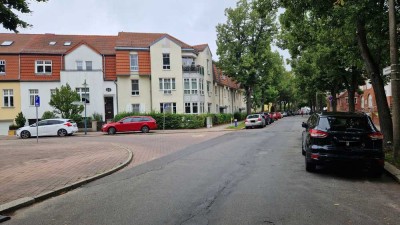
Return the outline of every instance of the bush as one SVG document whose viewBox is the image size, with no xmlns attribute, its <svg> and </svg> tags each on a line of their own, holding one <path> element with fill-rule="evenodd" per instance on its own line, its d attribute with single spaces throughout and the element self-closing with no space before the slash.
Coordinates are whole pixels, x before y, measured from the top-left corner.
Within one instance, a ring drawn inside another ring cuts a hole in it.
<svg viewBox="0 0 400 225">
<path fill-rule="evenodd" d="M 43 114 L 41 119 L 44 120 L 44 119 L 48 119 L 57 118 L 56 114 L 54 112 L 50 111 L 45 111 Z"/>
<path fill-rule="evenodd" d="M 94 112 L 96 113 L 93 113 L 92 117 L 94 121 L 102 121 L 103 119 L 103 118 L 102 114 L 98 113 Z"/>
<path fill-rule="evenodd" d="M 17 126 L 18 126 L 17 128 L 25 126 L 26 121 L 25 117 L 24 117 L 22 112 L 19 112 L 15 119 L 16 125 Z"/>
<path fill-rule="evenodd" d="M 19 126 L 14 124 L 10 124 L 12 125 L 9 125 L 9 130 L 16 130 L 21 127 Z"/>
<path fill-rule="evenodd" d="M 167 114 L 153 112 L 146 114 L 142 114 L 127 112 L 121 112 L 114 117 L 113 121 L 115 122 L 120 120 L 125 117 L 129 116 L 140 115 L 146 116 L 147 115 L 153 117 L 157 121 L 158 129 L 195 129 L 199 128 L 206 127 L 206 117 L 213 117 L 213 125 L 225 124 L 230 123 L 232 118 L 233 118 L 233 114 L 202 114 L 198 115 L 194 114 L 177 114 L 165 113 Z"/>
</svg>

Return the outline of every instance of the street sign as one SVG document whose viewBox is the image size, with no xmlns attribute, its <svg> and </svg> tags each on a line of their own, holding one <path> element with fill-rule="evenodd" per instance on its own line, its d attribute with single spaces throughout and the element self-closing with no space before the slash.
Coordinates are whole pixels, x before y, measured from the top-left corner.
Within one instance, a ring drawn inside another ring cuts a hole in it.
<svg viewBox="0 0 400 225">
<path fill-rule="evenodd" d="M 389 67 L 385 67 L 383 70 L 383 75 L 390 75 L 391 73 L 391 66 L 387 66 Z"/>
<path fill-rule="evenodd" d="M 37 94 L 35 97 L 35 107 L 40 107 L 40 98 Z"/>
</svg>

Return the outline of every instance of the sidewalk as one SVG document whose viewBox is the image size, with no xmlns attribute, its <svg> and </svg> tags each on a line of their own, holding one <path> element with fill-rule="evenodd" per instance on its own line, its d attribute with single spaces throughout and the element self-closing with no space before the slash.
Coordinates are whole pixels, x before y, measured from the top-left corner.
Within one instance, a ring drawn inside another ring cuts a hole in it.
<svg viewBox="0 0 400 225">
<path fill-rule="evenodd" d="M 14 136 L 0 136 L 0 184 L 0 215 L 65 192 L 88 182 L 116 171 L 127 165 L 132 161 L 133 153 L 136 154 L 135 161 L 132 166 L 178 150 L 192 143 L 204 141 L 199 138 L 198 133 L 211 132 L 223 132 L 228 125 L 223 125 L 210 128 L 175 130 L 157 130 L 151 131 L 150 135 L 134 134 L 128 134 L 131 140 L 138 138 L 151 142 L 151 146 L 145 146 L 140 143 L 128 149 L 126 144 L 110 141 L 123 136 L 110 136 L 100 132 L 87 132 L 86 136 L 83 132 L 78 132 L 72 137 L 61 138 L 57 137 L 39 138 L 38 144 L 36 138 L 20 139 Z M 170 149 L 163 147 L 161 154 L 158 148 L 162 145 L 158 142 L 163 142 L 167 139 L 178 139 L 191 133 L 195 134 L 196 141 L 186 140 Z M 173 134 L 185 133 L 185 135 L 173 135 Z M 210 136 L 220 135 L 215 133 Z M 154 141 L 148 141 L 150 137 Z"/>
</svg>

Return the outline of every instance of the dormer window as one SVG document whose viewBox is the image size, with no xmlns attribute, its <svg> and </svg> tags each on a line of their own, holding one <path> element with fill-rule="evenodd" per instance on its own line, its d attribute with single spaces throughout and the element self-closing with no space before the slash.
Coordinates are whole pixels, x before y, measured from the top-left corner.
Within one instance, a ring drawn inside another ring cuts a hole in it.
<svg viewBox="0 0 400 225">
<path fill-rule="evenodd" d="M 56 41 L 53 41 L 49 42 L 49 45 L 54 46 L 56 43 Z"/>
<path fill-rule="evenodd" d="M 12 45 L 14 41 L 3 41 L 1 44 L 1 46 L 8 46 Z"/>
<path fill-rule="evenodd" d="M 69 46 L 73 43 L 70 41 L 66 41 L 65 43 L 64 41 L 64 46 Z"/>
</svg>

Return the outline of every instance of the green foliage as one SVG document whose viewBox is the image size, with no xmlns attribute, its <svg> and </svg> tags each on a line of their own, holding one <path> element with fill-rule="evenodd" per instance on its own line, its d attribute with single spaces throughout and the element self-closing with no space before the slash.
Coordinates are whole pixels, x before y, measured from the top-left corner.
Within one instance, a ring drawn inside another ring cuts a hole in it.
<svg viewBox="0 0 400 225">
<path fill-rule="evenodd" d="M 94 112 L 92 116 L 93 120 L 98 121 L 102 121 L 102 117 L 103 119 L 102 114 L 98 113 L 95 112 L 95 114 Z"/>
<path fill-rule="evenodd" d="M 246 100 L 248 113 L 251 109 L 253 92 L 262 81 L 263 77 L 267 77 L 270 75 L 269 71 L 271 67 L 270 59 L 271 53 L 271 43 L 277 30 L 276 27 L 275 17 L 277 10 L 277 5 L 275 0 L 255 0 L 251 1 L 243 0 L 239 0 L 235 8 L 229 8 L 224 11 L 227 18 L 226 24 L 218 24 L 216 28 L 217 30 L 217 53 L 219 56 L 218 66 L 230 77 L 239 83 L 246 92 Z"/>
<path fill-rule="evenodd" d="M 54 108 L 54 113 L 62 115 L 61 116 L 61 118 L 66 118 L 75 120 L 77 122 L 81 121 L 82 116 L 79 114 L 83 112 L 85 106 L 81 105 L 75 105 L 71 103 L 75 102 L 80 101 L 80 97 L 78 93 L 77 92 L 72 90 L 68 83 L 65 87 L 63 84 L 60 89 L 56 88 L 55 92 L 51 97 L 50 103 L 48 104 Z"/>
<path fill-rule="evenodd" d="M 23 114 L 22 112 L 19 112 L 16 117 L 15 120 L 16 124 L 18 128 L 21 127 L 25 126 L 26 120 L 26 119 Z"/>
<path fill-rule="evenodd" d="M 128 116 L 140 115 L 147 116 L 151 116 L 157 121 L 158 129 L 195 129 L 199 128 L 206 127 L 206 121 L 207 117 L 212 117 L 213 121 L 213 125 L 217 125 L 230 123 L 232 118 L 237 118 L 232 114 L 203 114 L 199 115 L 193 114 L 177 114 L 165 113 L 167 114 L 153 112 L 146 114 L 142 114 L 127 112 L 121 112 L 114 117 L 113 121 L 116 122 Z M 237 116 L 239 120 L 243 120 L 247 115 L 243 113 L 238 113 L 234 115 Z"/>
<path fill-rule="evenodd" d="M 57 116 L 54 112 L 50 111 L 45 111 L 42 116 L 41 118 L 42 120 L 46 119 L 57 118 Z"/>
<path fill-rule="evenodd" d="M 14 124 L 10 124 L 12 125 L 9 125 L 9 130 L 16 130 L 21 127 L 19 126 Z"/>
<path fill-rule="evenodd" d="M 29 7 L 29 3 L 25 0 L 6 0 L 8 1 L 3 1 L 0 5 L 0 22 L 3 26 L 4 28 L 12 31 L 16 33 L 18 33 L 17 27 L 18 28 L 19 27 L 26 28 L 31 26 L 31 25 L 24 21 L 20 19 L 18 15 L 16 14 L 22 13 L 27 14 L 32 13 L 32 12 Z M 34 1 L 41 2 L 45 2 L 48 0 L 36 0 Z"/>
</svg>

